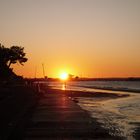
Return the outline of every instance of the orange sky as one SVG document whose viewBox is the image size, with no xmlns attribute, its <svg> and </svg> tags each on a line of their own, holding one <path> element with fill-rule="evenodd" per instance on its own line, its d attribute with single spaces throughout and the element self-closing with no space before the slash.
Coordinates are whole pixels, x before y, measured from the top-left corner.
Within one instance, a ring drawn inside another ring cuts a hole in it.
<svg viewBox="0 0 140 140">
<path fill-rule="evenodd" d="M 0 20 L 1 18 L 0 28 L 1 32 L 0 37 L 0 42 L 7 47 L 13 45 L 17 45 L 25 47 L 25 51 L 29 60 L 24 66 L 15 65 L 14 70 L 16 73 L 25 77 L 35 77 L 35 70 L 36 72 L 36 77 L 43 77 L 42 64 L 44 62 L 46 75 L 50 77 L 58 77 L 62 70 L 72 74 L 84 77 L 117 77 L 140 76 L 140 15 L 140 0 L 66 0 L 30 0 L 26 1 L 22 0 L 4 0 L 0 2 Z"/>
</svg>

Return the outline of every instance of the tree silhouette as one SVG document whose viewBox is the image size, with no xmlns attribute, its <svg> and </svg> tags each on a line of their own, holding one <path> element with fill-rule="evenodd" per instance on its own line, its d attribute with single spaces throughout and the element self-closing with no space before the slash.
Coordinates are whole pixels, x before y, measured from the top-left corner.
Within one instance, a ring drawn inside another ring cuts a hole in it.
<svg viewBox="0 0 140 140">
<path fill-rule="evenodd" d="M 0 44 L 0 66 L 7 66 L 6 65 L 9 59 L 9 48 L 5 48 L 4 46 Z M 1 68 L 2 67 L 0 67 L 0 68 Z"/>
<path fill-rule="evenodd" d="M 25 56 L 26 54 L 24 52 L 24 47 L 15 46 L 9 47 L 11 48 L 6 48 L 2 45 L 0 43 L 0 65 L 6 66 L 4 65 L 7 65 L 10 69 L 11 64 L 19 63 L 19 64 L 23 65 L 23 63 L 24 63 L 28 60 Z"/>
<path fill-rule="evenodd" d="M 0 76 L 8 76 L 13 73 L 11 67 L 10 69 L 11 64 L 19 63 L 19 64 L 23 65 L 23 63 L 24 63 L 28 60 L 25 56 L 26 54 L 24 52 L 24 47 L 17 46 L 13 46 L 9 48 L 7 48 L 0 44 Z"/>
<path fill-rule="evenodd" d="M 8 67 L 10 67 L 12 63 L 13 64 L 14 64 L 18 62 L 19 64 L 23 65 L 23 63 L 24 63 L 29 59 L 25 58 L 26 53 L 25 55 L 24 51 L 24 47 L 14 46 L 13 45 L 10 49 L 9 54 L 10 55 L 9 58 L 8 62 L 6 63 L 8 63 Z"/>
</svg>

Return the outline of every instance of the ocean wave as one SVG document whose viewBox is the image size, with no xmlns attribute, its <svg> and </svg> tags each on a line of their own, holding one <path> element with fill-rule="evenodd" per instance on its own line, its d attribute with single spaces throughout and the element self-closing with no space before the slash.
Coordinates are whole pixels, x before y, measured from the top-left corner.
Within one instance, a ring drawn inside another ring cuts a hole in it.
<svg viewBox="0 0 140 140">
<path fill-rule="evenodd" d="M 140 90 L 138 89 L 125 88 L 113 87 L 107 87 L 93 86 L 77 86 L 79 87 L 89 88 L 94 89 L 101 89 L 105 90 L 118 91 L 122 91 L 131 92 L 140 93 Z M 76 86 L 78 85 L 74 85 Z"/>
</svg>

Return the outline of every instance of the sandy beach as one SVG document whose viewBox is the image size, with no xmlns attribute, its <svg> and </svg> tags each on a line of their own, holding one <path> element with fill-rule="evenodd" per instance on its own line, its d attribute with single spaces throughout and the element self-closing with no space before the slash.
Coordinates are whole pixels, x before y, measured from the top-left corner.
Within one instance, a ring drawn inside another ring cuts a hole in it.
<svg viewBox="0 0 140 140">
<path fill-rule="evenodd" d="M 35 138 L 42 139 L 48 138 L 53 139 L 113 139 L 111 140 L 118 139 L 122 139 L 124 138 L 113 136 L 111 136 L 108 132 L 108 131 L 101 127 L 100 123 L 94 118 L 91 118 L 88 112 L 82 109 L 77 103 L 76 97 L 81 97 L 81 96 L 104 98 L 106 97 L 107 99 L 112 98 L 120 98 L 120 95 L 115 94 L 106 94 L 108 95 L 96 93 L 83 92 L 71 91 L 57 90 L 41 86 L 41 90 L 40 95 L 41 97 L 39 103 L 34 112 L 30 122 L 30 125 L 27 125 L 24 137 L 24 139 L 37 139 Z"/>
<path fill-rule="evenodd" d="M 1 129 L 3 129 L 3 133 L 0 135 L 2 140 L 10 140 L 10 138 L 27 140 L 28 139 L 42 140 L 46 138 L 59 139 L 82 139 L 80 138 L 89 139 L 108 139 L 112 140 L 125 139 L 124 137 L 115 136 L 111 135 L 107 129 L 103 128 L 101 123 L 97 121 L 97 118 L 93 116 L 87 111 L 83 109 L 79 105 L 79 98 L 83 97 L 86 98 L 95 98 L 99 100 L 105 100 L 118 99 L 125 98 L 131 95 L 127 94 L 122 95 L 122 94 L 90 92 L 79 91 L 61 90 L 49 88 L 48 86 L 40 85 L 40 92 L 36 92 L 33 88 L 24 86 L 19 86 L 8 88 L 11 90 L 5 90 L 7 97 L 1 99 L 1 111 L 3 112 L 1 116 Z M 139 137 L 138 133 L 140 132 L 138 128 L 135 132 L 135 138 L 138 139 Z"/>
<path fill-rule="evenodd" d="M 135 104 L 139 105 L 137 103 L 139 99 L 139 94 L 123 93 L 122 95 L 122 92 L 118 93 L 113 93 L 113 91 L 109 93 L 105 92 L 92 92 L 82 91 L 64 90 L 52 89 L 48 89 L 48 94 L 49 92 L 51 93 L 64 94 L 69 97 L 72 101 L 79 105 L 82 109 L 86 110 L 92 118 L 99 122 L 100 126 L 107 130 L 109 134 L 115 137 L 118 136 L 124 139 L 136 140 L 139 139 L 139 118 L 137 113 L 136 112 L 132 112 L 134 109 Z M 136 111 L 139 108 L 135 108 Z M 131 114 L 128 116 L 126 115 Z M 120 109 L 120 110 L 117 109 L 121 108 Z M 120 111 L 122 112 L 117 112 Z"/>
</svg>

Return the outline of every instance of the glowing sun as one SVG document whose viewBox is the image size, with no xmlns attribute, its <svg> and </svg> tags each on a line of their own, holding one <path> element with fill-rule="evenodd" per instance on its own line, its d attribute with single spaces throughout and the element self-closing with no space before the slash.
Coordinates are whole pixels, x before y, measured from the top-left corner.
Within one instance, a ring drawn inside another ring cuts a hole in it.
<svg viewBox="0 0 140 140">
<path fill-rule="evenodd" d="M 59 77 L 60 77 L 61 80 L 67 80 L 68 78 L 68 73 L 64 72 L 62 73 L 61 73 Z"/>
</svg>

